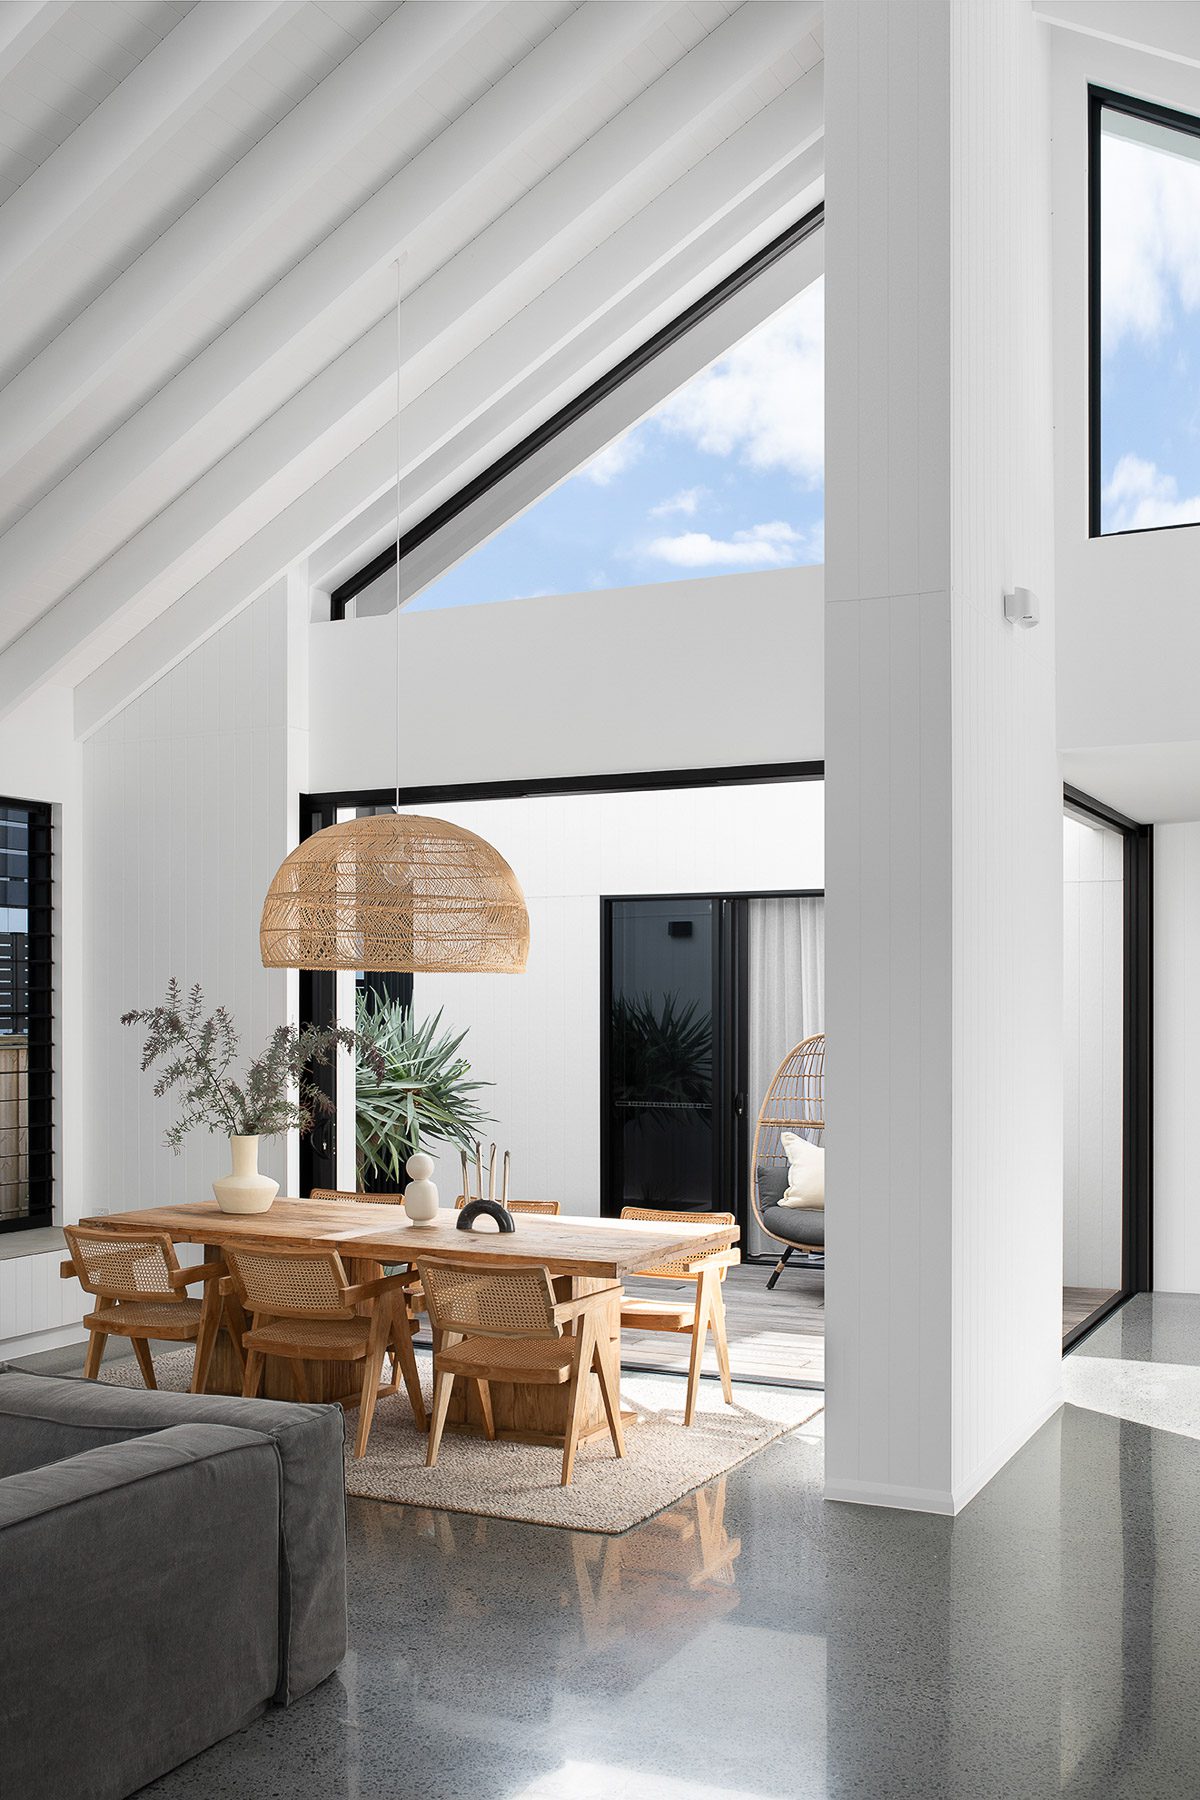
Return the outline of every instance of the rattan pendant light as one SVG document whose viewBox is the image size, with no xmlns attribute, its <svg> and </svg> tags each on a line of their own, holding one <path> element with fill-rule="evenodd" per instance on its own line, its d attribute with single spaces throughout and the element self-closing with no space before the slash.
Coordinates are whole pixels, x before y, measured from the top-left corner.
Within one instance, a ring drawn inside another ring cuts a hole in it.
<svg viewBox="0 0 1200 1800">
<path fill-rule="evenodd" d="M 394 812 L 346 820 L 312 835 L 287 856 L 271 882 L 260 918 L 260 947 L 264 966 L 311 970 L 434 973 L 513 973 L 525 970 L 529 944 L 529 919 L 520 883 L 503 857 L 480 836 L 447 821 L 399 812 L 399 775 Z M 396 767 L 400 764 L 400 419 L 399 268 L 397 264 L 397 404 Z"/>
</svg>

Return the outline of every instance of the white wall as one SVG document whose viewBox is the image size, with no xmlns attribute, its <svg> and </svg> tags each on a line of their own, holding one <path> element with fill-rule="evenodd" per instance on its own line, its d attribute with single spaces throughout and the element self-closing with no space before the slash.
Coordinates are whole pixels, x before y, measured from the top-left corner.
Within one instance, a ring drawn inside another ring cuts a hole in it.
<svg viewBox="0 0 1200 1800">
<path fill-rule="evenodd" d="M 1118 1289 L 1122 1278 L 1123 1180 L 1124 912 L 1123 841 L 1119 833 L 1066 816 L 1063 831 L 1063 1030 L 1064 1072 L 1063 1279 L 1066 1286 Z"/>
<path fill-rule="evenodd" d="M 1195 669 L 1200 663 L 1200 527 L 1092 539 L 1088 538 L 1087 119 L 1088 81 L 1194 112 L 1200 111 L 1200 73 L 1185 61 L 1145 54 L 1072 31 L 1053 31 L 1053 229 L 1056 585 L 1058 608 L 1058 731 L 1068 780 L 1142 820 L 1200 818 L 1200 714 L 1196 702 Z"/>
<path fill-rule="evenodd" d="M 821 759 L 824 739 L 822 569 L 802 568 L 401 615 L 402 712 L 399 780 L 407 785 Z M 390 784 L 396 779 L 395 616 L 314 625 L 311 637 L 310 782 L 314 793 Z"/>
<path fill-rule="evenodd" d="M 700 893 L 822 887 L 824 878 L 823 785 L 810 783 L 522 799 L 422 808 L 478 832 L 501 851 L 523 884 L 530 910 L 532 948 L 523 976 L 416 976 L 413 997 L 419 1015 L 444 1007 L 445 1023 L 470 1028 L 466 1050 L 476 1076 L 497 1083 L 483 1100 L 497 1122 L 485 1135 L 512 1150 L 513 1197 L 561 1199 L 566 1212 L 599 1212 L 600 1096 L 600 896 Z M 437 1174 L 445 1204 L 458 1192 L 458 1156 L 442 1153 Z"/>
<path fill-rule="evenodd" d="M 212 1178 L 228 1168 L 228 1145 L 222 1137 L 194 1134 L 176 1158 L 161 1143 L 174 1103 L 152 1096 L 152 1078 L 138 1070 L 142 1032 L 118 1024 L 124 1010 L 158 1003 L 170 976 L 202 984 L 210 1008 L 222 1002 L 233 1012 L 245 1053 L 255 1053 L 287 1012 L 287 975 L 261 967 L 257 924 L 267 884 L 293 841 L 297 747 L 286 707 L 291 662 L 287 584 L 281 582 L 234 618 L 90 739 L 83 750 L 86 839 L 88 1006 L 85 1028 L 87 1178 L 77 1194 L 80 1211 L 109 1211 L 206 1198 Z M 284 1148 L 264 1145 L 262 1167 L 284 1180 Z"/>
<path fill-rule="evenodd" d="M 1161 1292 L 1200 1292 L 1200 1109 L 1196 1103 L 1200 1071 L 1200 823 L 1157 826 L 1154 836 L 1155 871 L 1154 878 L 1154 1287 Z"/>
<path fill-rule="evenodd" d="M 837 1498 L 955 1512 L 1058 1402 L 1061 1348 L 1061 793 L 1055 743 L 1050 377 L 1049 146 L 1045 35 L 1022 0 L 842 0 L 826 14 L 826 389 L 835 398 L 826 419 L 827 1025 L 832 1069 L 827 1112 L 829 1210 L 827 1494 Z M 1001 593 L 1016 581 L 1043 596 L 1043 624 L 1025 633 L 1005 624 Z"/>
</svg>

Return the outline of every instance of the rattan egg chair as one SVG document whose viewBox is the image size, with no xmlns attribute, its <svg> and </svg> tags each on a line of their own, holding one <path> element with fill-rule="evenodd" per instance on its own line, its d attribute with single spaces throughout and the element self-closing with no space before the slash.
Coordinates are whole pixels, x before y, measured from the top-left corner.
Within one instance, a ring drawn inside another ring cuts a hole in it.
<svg viewBox="0 0 1200 1800">
<path fill-rule="evenodd" d="M 778 1203 L 787 1185 L 787 1158 L 780 1139 L 785 1130 L 802 1134 L 814 1142 L 822 1142 L 824 1127 L 824 1083 L 825 1035 L 821 1033 L 806 1038 L 789 1052 L 776 1071 L 760 1109 L 753 1145 L 751 1195 L 755 1216 L 762 1230 L 785 1248 L 766 1286 L 772 1290 L 793 1255 L 799 1253 L 804 1267 L 824 1268 L 824 1209 L 784 1207 Z"/>
</svg>

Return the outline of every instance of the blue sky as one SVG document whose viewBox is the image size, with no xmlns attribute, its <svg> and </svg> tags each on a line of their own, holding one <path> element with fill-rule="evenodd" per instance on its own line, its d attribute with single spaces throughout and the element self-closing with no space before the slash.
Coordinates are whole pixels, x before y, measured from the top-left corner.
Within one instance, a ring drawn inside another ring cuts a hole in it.
<svg viewBox="0 0 1200 1800">
<path fill-rule="evenodd" d="M 1101 141 L 1101 296 L 1102 330 L 1101 411 L 1102 529 L 1107 532 L 1200 521 L 1200 139 L 1105 111 Z"/>
<path fill-rule="evenodd" d="M 823 286 L 820 280 L 759 328 L 410 603 L 410 611 L 821 562 L 823 558 Z"/>
</svg>

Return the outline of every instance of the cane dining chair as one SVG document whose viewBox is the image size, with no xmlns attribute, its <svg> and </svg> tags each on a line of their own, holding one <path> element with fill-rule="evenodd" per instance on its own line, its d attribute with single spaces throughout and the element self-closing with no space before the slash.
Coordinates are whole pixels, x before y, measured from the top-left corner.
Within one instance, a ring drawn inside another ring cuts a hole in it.
<svg viewBox="0 0 1200 1800">
<path fill-rule="evenodd" d="M 417 1428 L 425 1429 L 426 1417 L 411 1339 L 402 1305 L 407 1278 L 404 1274 L 351 1283 L 337 1251 L 231 1246 L 225 1251 L 230 1274 L 221 1284 L 223 1295 L 242 1310 L 233 1314 L 235 1329 L 249 1313 L 252 1322 L 241 1338 L 246 1354 L 243 1396 L 252 1397 L 257 1393 L 266 1356 L 288 1360 L 298 1400 L 311 1398 L 304 1365 L 309 1361 L 364 1362 L 354 1457 L 364 1457 L 378 1396 L 384 1356 L 389 1344 L 396 1350 Z M 386 1394 L 399 1392 L 396 1371 Z M 355 1404 L 349 1396 L 342 1404 Z"/>
<path fill-rule="evenodd" d="M 622 1297 L 621 1324 L 623 1329 L 691 1335 L 684 1425 L 693 1425 L 707 1334 L 712 1332 L 725 1402 L 732 1404 L 733 1395 L 722 1286 L 728 1268 L 740 1260 L 732 1245 L 736 1219 L 732 1213 L 688 1210 L 665 1210 L 628 1206 L 621 1209 L 621 1219 L 730 1226 L 730 1241 L 723 1249 L 692 1256 L 675 1257 L 660 1266 L 638 1271 L 639 1279 L 644 1276 L 657 1281 L 691 1285 L 691 1292 L 681 1299 Z"/>
<path fill-rule="evenodd" d="M 487 1438 L 496 1436 L 489 1382 L 567 1386 L 561 1486 L 571 1482 L 591 1371 L 598 1375 L 606 1419 L 617 1458 L 625 1454 L 619 1395 L 619 1355 L 608 1328 L 608 1310 L 620 1285 L 612 1281 L 577 1299 L 557 1301 L 548 1271 L 542 1267 L 500 1270 L 419 1258 L 418 1266 L 435 1337 L 434 1390 L 427 1465 L 436 1463 L 455 1379 L 461 1377 L 475 1384 Z"/>
<path fill-rule="evenodd" d="M 559 1216 L 561 1209 L 560 1202 L 556 1200 L 514 1200 L 500 1203 L 506 1206 L 508 1211 L 517 1214 L 526 1214 L 548 1216 Z M 467 1203 L 466 1197 L 460 1194 L 455 1201 L 456 1210 L 462 1210 Z"/>
<path fill-rule="evenodd" d="M 157 1386 L 149 1342 L 155 1340 L 196 1343 L 191 1391 L 203 1392 L 220 1321 L 219 1278 L 225 1275 L 225 1265 L 220 1260 L 181 1268 L 168 1234 L 151 1230 L 135 1235 L 95 1227 L 71 1226 L 63 1228 L 71 1259 L 59 1265 L 62 1278 L 77 1278 L 85 1291 L 94 1296 L 98 1304 L 83 1320 L 90 1333 L 83 1373 L 86 1379 L 97 1379 L 106 1341 L 111 1335 L 130 1339 L 147 1389 Z M 187 1296 L 185 1289 L 199 1282 L 204 1284 L 203 1300 Z"/>
<path fill-rule="evenodd" d="M 760 1109 L 753 1145 L 750 1189 L 754 1213 L 762 1230 L 785 1248 L 766 1285 L 771 1291 L 793 1255 L 799 1251 L 813 1267 L 824 1267 L 825 1228 L 824 1209 L 787 1207 L 779 1204 L 788 1186 L 788 1159 L 782 1143 L 783 1132 L 793 1132 L 819 1144 L 824 1140 L 824 1102 L 825 1034 L 811 1035 L 793 1048 L 778 1067 Z"/>
</svg>

